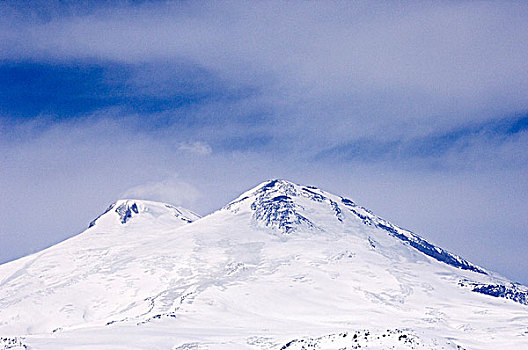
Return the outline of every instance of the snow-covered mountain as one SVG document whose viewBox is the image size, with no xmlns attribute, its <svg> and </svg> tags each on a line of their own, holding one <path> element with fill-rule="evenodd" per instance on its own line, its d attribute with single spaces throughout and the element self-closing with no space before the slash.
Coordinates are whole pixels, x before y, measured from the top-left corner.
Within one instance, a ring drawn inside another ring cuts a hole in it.
<svg viewBox="0 0 528 350">
<path fill-rule="evenodd" d="M 310 186 L 303 186 L 282 180 L 272 180 L 255 187 L 213 214 L 200 218 L 190 211 L 161 203 L 138 200 L 121 200 L 112 205 L 81 234 L 40 252 L 0 266 L 0 348 L 75 349 L 355 349 L 528 349 L 528 289 L 433 245 L 417 235 L 390 223 L 350 200 Z"/>
</svg>

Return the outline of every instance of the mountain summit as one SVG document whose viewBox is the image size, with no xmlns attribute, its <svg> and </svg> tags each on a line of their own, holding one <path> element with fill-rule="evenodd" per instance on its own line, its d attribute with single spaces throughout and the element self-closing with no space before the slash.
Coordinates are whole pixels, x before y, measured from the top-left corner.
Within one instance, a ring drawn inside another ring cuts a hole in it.
<svg viewBox="0 0 528 350">
<path fill-rule="evenodd" d="M 522 348 L 528 346 L 528 289 L 431 244 L 416 234 L 392 224 L 347 198 L 331 194 L 312 186 L 305 186 L 282 180 L 269 180 L 246 192 L 220 210 L 202 218 L 188 210 L 161 203 L 128 199 L 115 202 L 81 234 L 40 252 L 0 266 L 0 348 L 33 347 L 39 349 L 76 348 L 88 345 L 92 348 L 199 349 L 431 349 L 473 349 Z"/>
<path fill-rule="evenodd" d="M 410 231 L 400 228 L 377 216 L 365 208 L 357 205 L 354 201 L 328 193 L 312 186 L 301 186 L 285 180 L 270 180 L 247 192 L 224 208 L 235 213 L 241 210 L 251 211 L 255 222 L 262 226 L 277 229 L 285 234 L 291 234 L 297 231 L 315 230 L 335 232 L 346 232 L 346 226 L 361 224 L 371 226 L 382 230 L 427 255 L 452 266 L 485 274 L 485 270 L 459 257 L 431 244 Z"/>
<path fill-rule="evenodd" d="M 146 215 L 159 221 L 162 216 L 176 217 L 184 223 L 190 223 L 200 218 L 200 216 L 184 208 L 174 206 L 169 204 L 150 201 L 141 200 L 124 199 L 115 202 L 110 205 L 105 212 L 92 221 L 89 225 L 91 228 L 102 221 L 114 223 L 118 222 L 125 225 L 131 218 L 141 215 Z"/>
</svg>

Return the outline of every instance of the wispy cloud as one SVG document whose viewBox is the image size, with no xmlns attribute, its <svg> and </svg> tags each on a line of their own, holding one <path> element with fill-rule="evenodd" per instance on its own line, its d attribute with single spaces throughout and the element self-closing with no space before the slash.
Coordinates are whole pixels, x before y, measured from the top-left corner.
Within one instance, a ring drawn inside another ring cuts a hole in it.
<svg viewBox="0 0 528 350">
<path fill-rule="evenodd" d="M 528 156 L 522 152 L 512 152 L 512 148 L 524 149 L 528 142 L 528 116 L 521 116 L 484 122 L 457 128 L 446 132 L 434 132 L 428 135 L 416 137 L 409 136 L 404 138 L 382 141 L 371 138 L 362 138 L 323 150 L 315 156 L 315 159 L 328 159 L 338 161 L 386 162 L 405 162 L 413 159 L 414 166 L 420 165 L 425 166 L 432 163 L 451 169 L 482 167 L 515 168 L 528 164 Z"/>
<path fill-rule="evenodd" d="M 271 105 L 276 122 L 291 138 L 304 131 L 319 141 L 328 137 L 342 138 L 367 134 L 374 136 L 383 131 L 393 134 L 426 132 L 432 128 L 448 128 L 473 120 L 484 120 L 510 114 L 526 108 L 525 97 L 527 74 L 524 61 L 528 53 L 528 32 L 525 21 L 528 7 L 521 3 L 480 2 L 476 3 L 416 3 L 408 5 L 337 2 L 332 7 L 313 3 L 253 3 L 243 7 L 231 2 L 216 3 L 148 3 L 143 5 L 96 8 L 85 14 L 47 16 L 45 20 L 18 12 L 19 16 L 4 16 L 2 53 L 5 60 L 38 60 L 58 62 L 85 61 L 106 61 L 137 66 L 146 63 L 157 63 L 157 69 L 149 69 L 140 79 L 145 89 L 156 89 L 156 81 L 165 80 L 160 89 L 179 78 L 165 79 L 179 66 L 195 67 L 195 76 L 190 80 L 197 81 L 208 75 L 229 85 L 250 87 L 259 91 L 260 105 Z M 163 75 L 163 66 L 168 70 L 168 76 Z"/>
<path fill-rule="evenodd" d="M 212 153 L 212 148 L 206 143 L 198 141 L 197 141 L 189 143 L 187 142 L 182 142 L 178 147 L 179 150 L 196 154 L 203 155 L 207 155 Z"/>
<path fill-rule="evenodd" d="M 126 198 L 132 198 L 147 199 L 169 203 L 186 207 L 191 207 L 195 205 L 197 200 L 203 197 L 203 195 L 200 191 L 190 184 L 175 177 L 173 177 L 157 182 L 149 182 L 131 188 L 124 192 L 123 197 Z"/>
</svg>

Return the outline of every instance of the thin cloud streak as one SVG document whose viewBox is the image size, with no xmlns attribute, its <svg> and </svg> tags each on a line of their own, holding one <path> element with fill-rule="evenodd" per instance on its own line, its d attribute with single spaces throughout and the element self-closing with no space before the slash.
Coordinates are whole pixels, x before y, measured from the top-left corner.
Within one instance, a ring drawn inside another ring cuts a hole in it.
<svg viewBox="0 0 528 350">
<path fill-rule="evenodd" d="M 176 176 L 157 182 L 148 182 L 144 184 L 133 187 L 124 192 L 122 196 L 124 198 L 135 198 L 159 201 L 173 204 L 188 208 L 193 207 L 196 203 L 197 200 L 204 197 L 203 193 L 187 182 L 180 180 Z"/>
</svg>

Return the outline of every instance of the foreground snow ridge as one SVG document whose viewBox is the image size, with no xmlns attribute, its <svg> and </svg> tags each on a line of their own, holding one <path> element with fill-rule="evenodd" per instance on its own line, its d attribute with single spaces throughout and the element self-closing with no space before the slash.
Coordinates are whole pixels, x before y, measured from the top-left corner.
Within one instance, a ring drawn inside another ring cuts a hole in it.
<svg viewBox="0 0 528 350">
<path fill-rule="evenodd" d="M 347 332 L 336 334 L 332 334 L 315 338 L 309 338 L 297 339 L 290 341 L 281 348 L 281 350 L 331 349 L 349 350 L 366 348 L 387 349 L 435 349 L 439 348 L 446 349 L 454 348 L 462 350 L 463 348 L 449 341 L 446 341 L 441 343 L 436 340 L 426 339 L 422 339 L 411 332 L 413 331 L 396 329 L 394 330 L 389 329 L 373 333 L 369 330 L 362 330 L 351 333 Z"/>
<path fill-rule="evenodd" d="M 163 203 L 133 199 L 118 200 L 91 223 L 85 232 L 40 252 L 0 266 L 0 349 L 74 349 L 78 348 L 197 349 L 528 349 L 528 289 L 430 243 L 416 234 L 392 224 L 347 198 L 331 194 L 312 186 L 303 186 L 284 180 L 269 180 L 246 192 L 220 210 L 202 218 L 187 209 Z"/>
</svg>

